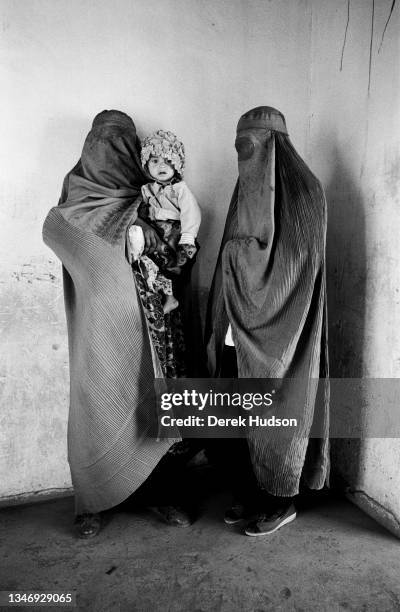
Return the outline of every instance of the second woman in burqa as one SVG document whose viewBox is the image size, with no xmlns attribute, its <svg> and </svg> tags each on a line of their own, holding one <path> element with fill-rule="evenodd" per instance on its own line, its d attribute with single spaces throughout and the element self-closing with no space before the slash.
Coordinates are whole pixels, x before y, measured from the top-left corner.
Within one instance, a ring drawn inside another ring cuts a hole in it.
<svg viewBox="0 0 400 612">
<path fill-rule="evenodd" d="M 232 524 L 254 515 L 245 530 L 247 536 L 266 535 L 297 517 L 293 501 L 302 484 L 313 489 L 323 488 L 328 474 L 328 419 L 329 397 L 325 273 L 326 203 L 322 187 L 290 142 L 283 114 L 270 107 L 258 107 L 244 114 L 239 120 L 235 145 L 238 153 L 239 176 L 230 205 L 209 300 L 206 336 L 210 374 L 217 377 L 261 378 L 275 380 L 280 391 L 274 404 L 274 414 L 298 417 L 298 426 L 292 435 L 275 428 L 248 428 L 245 440 L 232 440 L 224 446 L 224 462 L 228 465 L 235 482 L 236 500 L 225 516 L 225 522 Z"/>
</svg>

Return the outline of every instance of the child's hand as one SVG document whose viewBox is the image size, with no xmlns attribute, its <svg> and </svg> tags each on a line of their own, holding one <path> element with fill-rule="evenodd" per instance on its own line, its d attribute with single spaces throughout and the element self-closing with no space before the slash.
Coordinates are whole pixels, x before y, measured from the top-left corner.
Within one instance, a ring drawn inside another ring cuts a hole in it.
<svg viewBox="0 0 400 612">
<path fill-rule="evenodd" d="M 181 267 L 185 265 L 187 261 L 193 258 L 197 251 L 196 245 L 186 244 L 179 244 L 177 248 L 177 266 Z"/>
</svg>

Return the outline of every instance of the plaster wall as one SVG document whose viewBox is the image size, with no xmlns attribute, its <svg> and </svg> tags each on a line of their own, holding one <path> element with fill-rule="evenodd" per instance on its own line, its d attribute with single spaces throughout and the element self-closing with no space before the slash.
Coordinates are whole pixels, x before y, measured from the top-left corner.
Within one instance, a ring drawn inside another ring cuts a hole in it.
<svg viewBox="0 0 400 612">
<path fill-rule="evenodd" d="M 327 254 L 331 365 L 331 377 L 365 378 L 358 393 L 353 397 L 352 420 L 369 437 L 362 440 L 340 440 L 333 444 L 333 472 L 343 481 L 354 501 L 400 536 L 400 439 L 378 437 L 384 426 L 377 419 L 375 428 L 369 428 L 368 412 L 385 411 L 396 384 L 395 378 L 400 376 L 400 335 L 399 314 L 400 292 L 400 254 L 398 237 L 400 224 L 399 189 L 400 153 L 400 65 L 399 6 L 395 6 L 389 22 L 391 0 L 312 2 L 312 33 L 309 161 L 326 188 L 329 214 Z M 392 405 L 392 412 L 398 411 L 398 398 Z"/>
<path fill-rule="evenodd" d="M 199 239 L 202 246 L 193 285 L 199 296 L 200 308 L 204 307 L 227 209 L 236 178 L 236 157 L 233 145 L 237 120 L 244 111 L 261 104 L 276 106 L 286 114 L 292 138 L 301 153 L 305 151 L 309 94 L 310 12 L 309 3 L 299 0 L 290 3 L 235 0 L 134 0 L 66 0 L 3 0 L 0 8 L 1 34 L 0 78 L 8 95 L 1 98 L 0 164 L 3 172 L 0 180 L 1 339 L 0 498 L 8 499 L 38 491 L 61 490 L 70 486 L 66 452 L 66 428 L 68 404 L 68 368 L 67 345 L 59 261 L 41 242 L 41 227 L 48 209 L 57 203 L 63 177 L 76 162 L 94 115 L 105 108 L 119 108 L 134 117 L 140 136 L 158 128 L 171 129 L 185 142 L 187 157 L 186 179 L 202 206 L 204 218 Z"/>
<path fill-rule="evenodd" d="M 229 201 L 236 178 L 234 139 L 237 119 L 244 111 L 261 104 L 276 106 L 285 114 L 293 143 L 326 187 L 329 210 L 328 262 L 331 368 L 334 377 L 400 377 L 398 308 L 400 287 L 399 251 L 396 247 L 399 223 L 399 67 L 398 8 L 397 4 L 380 45 L 392 0 L 295 0 L 283 3 L 276 0 L 166 0 L 148 1 L 36 0 L 3 0 L 0 10 L 2 32 L 0 76 L 8 95 L 1 100 L 0 257 L 2 262 L 0 315 L 2 323 L 0 442 L 0 499 L 70 487 L 66 453 L 66 428 L 68 404 L 67 347 L 59 262 L 41 242 L 41 226 L 48 209 L 57 202 L 62 179 L 77 159 L 94 114 L 105 108 L 119 108 L 134 117 L 140 136 L 159 127 L 173 130 L 185 141 L 188 160 L 186 178 L 203 207 L 204 219 L 199 239 L 202 246 L 194 276 L 194 288 L 202 317 Z M 358 503 L 396 531 L 399 517 L 400 449 L 398 440 L 338 441 L 333 448 L 333 468 L 353 492 Z M 364 419 L 359 407 L 376 399 L 373 380 L 354 401 L 354 420 Z"/>
</svg>

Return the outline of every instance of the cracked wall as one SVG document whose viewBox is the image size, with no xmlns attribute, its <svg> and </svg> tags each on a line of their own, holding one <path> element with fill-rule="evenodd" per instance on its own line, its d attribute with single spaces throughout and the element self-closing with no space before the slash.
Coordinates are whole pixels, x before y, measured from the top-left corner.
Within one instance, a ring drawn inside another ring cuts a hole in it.
<svg viewBox="0 0 400 612">
<path fill-rule="evenodd" d="M 94 115 L 105 108 L 117 108 L 133 116 L 141 136 L 158 128 L 171 129 L 184 140 L 187 157 L 186 179 L 203 208 L 203 222 L 199 239 L 201 245 L 194 285 L 203 312 L 237 170 L 234 143 L 237 120 L 243 112 L 260 104 L 274 105 L 286 113 L 294 142 L 304 152 L 307 130 L 309 34 L 309 10 L 306 1 L 292 2 L 282 11 L 281 2 L 247 1 L 160 0 L 156 2 L 119 0 L 113 2 L 85 0 L 30 0 L 29 4 L 3 0 L 0 11 L 2 33 L 0 75 L 7 88 L 7 98 L 2 97 L 1 156 L 0 201 L 1 312 L 3 327 L 1 366 L 0 457 L 0 498 L 7 499 L 33 492 L 68 488 L 70 484 L 66 453 L 66 431 L 68 404 L 68 357 L 61 282 L 61 265 L 41 241 L 41 227 L 48 209 L 57 203 L 64 175 L 75 164 Z"/>
<path fill-rule="evenodd" d="M 332 377 L 366 378 L 360 396 L 353 396 L 352 419 L 354 424 L 361 423 L 365 433 L 368 428 L 363 407 L 384 412 L 390 381 L 380 384 L 377 379 L 398 378 L 400 374 L 400 334 L 399 315 L 400 293 L 400 255 L 398 237 L 400 223 L 399 186 L 400 70 L 399 7 L 391 0 L 345 0 L 338 2 L 312 2 L 313 35 L 311 56 L 310 159 L 313 168 L 325 186 L 328 202 L 328 229 L 327 254 L 328 266 L 329 336 Z M 333 444 L 333 472 L 349 489 L 349 493 L 358 504 L 400 536 L 400 440 L 393 438 L 379 439 L 379 427 L 374 438 L 371 430 L 365 440 L 341 440 Z"/>
<path fill-rule="evenodd" d="M 186 179 L 203 206 L 204 220 L 199 238 L 202 247 L 194 277 L 194 289 L 202 318 L 228 206 L 237 174 L 234 140 L 237 119 L 244 111 L 261 104 L 276 106 L 285 114 L 293 143 L 326 187 L 329 209 L 328 260 L 331 372 L 334 377 L 400 377 L 400 326 L 397 321 L 400 297 L 400 273 L 398 244 L 400 151 L 397 140 L 399 124 L 399 5 L 391 0 L 359 0 L 227 1 L 176 0 L 159 4 L 121 0 L 110 3 L 72 0 L 56 4 L 51 0 L 32 0 L 22 8 L 11 0 L 4 0 L 0 8 L 3 58 L 0 74 L 9 95 L 1 100 L 3 122 L 1 129 L 0 225 L 2 353 L 1 357 L 0 468 L 0 498 L 70 487 L 66 453 L 66 428 L 68 404 L 68 358 L 59 262 L 41 242 L 41 226 L 47 210 L 57 202 L 63 176 L 75 163 L 94 114 L 105 108 L 118 108 L 134 116 L 140 135 L 161 127 L 175 131 L 185 142 L 188 158 Z M 346 440 L 334 446 L 334 468 L 354 491 L 359 503 L 377 517 L 382 506 L 388 512 L 382 520 L 399 519 L 400 453 L 398 440 L 371 440 L 365 443 Z M 354 419 L 362 418 L 357 410 L 368 398 L 354 398 Z"/>
</svg>

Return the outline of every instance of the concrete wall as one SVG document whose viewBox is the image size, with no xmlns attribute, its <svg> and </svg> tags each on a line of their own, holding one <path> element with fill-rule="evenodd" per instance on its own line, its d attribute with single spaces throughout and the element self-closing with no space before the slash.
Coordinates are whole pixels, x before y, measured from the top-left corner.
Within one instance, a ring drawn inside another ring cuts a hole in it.
<svg viewBox="0 0 400 612">
<path fill-rule="evenodd" d="M 310 163 L 326 188 L 329 210 L 328 241 L 328 284 L 330 333 L 331 373 L 333 377 L 365 377 L 360 392 L 353 397 L 352 422 L 361 425 L 364 432 L 368 429 L 368 420 L 365 416 L 369 410 L 383 412 L 391 392 L 391 381 L 379 382 L 378 378 L 398 378 L 400 374 L 400 259 L 399 240 L 400 216 L 399 195 L 400 161 L 400 64 L 399 7 L 395 7 L 382 43 L 382 36 L 392 3 L 384 0 L 352 0 L 344 49 L 347 18 L 347 1 L 321 2 L 316 0 L 312 5 L 312 55 L 309 155 Z M 333 445 L 333 473 L 349 487 L 349 493 L 357 503 L 400 536 L 400 439 L 370 439 L 364 440 L 342 440 Z M 379 436 L 380 426 L 369 430 L 369 435 Z M 397 411 L 398 399 L 393 409 Z"/>
<path fill-rule="evenodd" d="M 112 3 L 98 0 L 2 0 L 1 79 L 10 95 L 2 99 L 0 204 L 1 216 L 1 318 L 4 322 L 1 363 L 2 399 L 0 418 L 0 499 L 70 486 L 66 455 L 66 425 L 68 402 L 67 351 L 59 263 L 41 242 L 41 224 L 48 209 L 56 202 L 63 176 L 76 160 L 94 114 L 105 108 L 117 108 L 132 115 L 141 135 L 158 127 L 174 130 L 185 142 L 188 160 L 186 178 L 203 207 L 204 220 L 200 235 L 201 250 L 193 284 L 202 314 L 237 169 L 233 144 L 237 119 L 245 110 L 264 103 L 284 111 L 293 143 L 325 185 L 329 205 L 328 270 L 332 376 L 400 376 L 398 308 L 400 284 L 397 248 L 399 153 L 397 139 L 399 119 L 399 74 L 398 5 L 393 13 L 378 54 L 379 45 L 392 0 L 376 0 L 371 45 L 372 0 L 352 0 L 341 69 L 341 57 L 347 22 L 347 0 L 155 0 L 116 0 Z M 400 486 L 398 442 L 374 441 L 366 443 L 342 442 L 334 446 L 334 469 L 349 486 L 386 511 L 385 519 L 396 529 L 400 510 L 396 495 Z M 354 398 L 354 419 L 362 418 L 357 407 L 368 398 Z M 372 56 L 369 84 L 370 48 Z"/>
<path fill-rule="evenodd" d="M 66 427 L 68 404 L 67 347 L 59 261 L 41 242 L 41 227 L 46 213 L 58 200 L 62 179 L 78 158 L 93 116 L 105 108 L 118 108 L 134 117 L 140 136 L 159 127 L 177 132 L 187 146 L 187 180 L 204 210 L 204 220 L 200 235 L 201 249 L 195 284 L 204 304 L 230 198 L 236 178 L 235 131 L 238 118 L 244 111 L 261 104 L 275 105 L 287 115 L 294 141 L 303 153 L 306 141 L 309 92 L 310 10 L 306 2 L 278 2 L 227 0 L 115 0 L 111 2 L 104 0 L 3 0 L 1 4 L 1 46 L 0 81 L 6 85 L 7 97 L 1 99 L 1 225 L 1 318 L 4 324 L 1 356 L 0 499 L 37 491 L 70 487 L 66 453 Z"/>
</svg>

